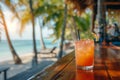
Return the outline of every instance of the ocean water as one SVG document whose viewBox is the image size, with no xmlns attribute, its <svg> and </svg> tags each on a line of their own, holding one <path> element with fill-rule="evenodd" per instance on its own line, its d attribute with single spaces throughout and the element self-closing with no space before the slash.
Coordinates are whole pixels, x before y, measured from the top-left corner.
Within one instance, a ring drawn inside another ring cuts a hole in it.
<svg viewBox="0 0 120 80">
<path fill-rule="evenodd" d="M 12 43 L 18 55 L 22 55 L 31 53 L 32 51 L 33 53 L 33 44 L 32 40 L 12 40 Z M 12 56 L 12 55 L 9 48 L 8 44 L 6 40 L 2 40 L 1 42 L 0 40 L 0 61 L 2 61 L 8 58 L 10 58 L 11 60 Z M 51 48 L 55 46 L 58 47 L 58 42 L 54 43 L 52 43 L 52 39 L 44 39 L 45 44 L 47 48 Z M 40 40 L 36 40 L 37 47 L 37 51 L 40 51 L 41 47 L 40 44 Z"/>
</svg>

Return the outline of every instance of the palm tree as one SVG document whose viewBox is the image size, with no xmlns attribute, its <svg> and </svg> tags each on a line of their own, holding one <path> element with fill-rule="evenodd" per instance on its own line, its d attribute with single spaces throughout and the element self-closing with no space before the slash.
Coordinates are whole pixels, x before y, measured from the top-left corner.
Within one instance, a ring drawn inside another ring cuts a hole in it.
<svg viewBox="0 0 120 80">
<path fill-rule="evenodd" d="M 42 6 L 38 6 L 40 7 L 34 9 L 34 16 L 36 17 L 41 15 L 42 14 L 48 14 L 47 21 L 46 22 L 52 19 L 54 22 L 55 20 L 55 24 L 54 33 L 56 37 L 56 39 L 59 39 L 62 31 L 61 28 L 61 27 L 63 23 L 63 20 L 64 16 L 63 18 L 64 13 L 63 15 L 64 9 L 62 8 L 64 8 L 63 4 L 65 3 L 63 3 L 60 1 L 61 2 L 58 1 L 53 0 L 51 2 L 55 4 L 44 3 L 46 4 L 42 3 L 41 2 Z M 85 25 L 84 22 L 85 24 L 84 19 L 80 19 L 82 18 L 78 19 L 80 18 L 76 16 L 73 16 L 73 14 L 70 14 L 66 17 L 68 17 L 72 16 L 70 17 L 75 19 L 74 20 L 73 22 L 76 24 L 78 25 L 76 26 L 82 25 L 80 24 Z M 25 22 L 27 22 L 27 20 L 31 20 L 28 18 L 24 20 L 26 21 Z M 81 30 L 81 28 L 86 29 L 86 27 L 79 27 Z M 68 12 L 72 12 L 74 11 L 70 11 Z M 58 4 L 58 3 L 59 2 L 59 5 Z M 67 25 L 67 22 L 66 23 Z"/>
<path fill-rule="evenodd" d="M 64 17 L 64 22 L 62 28 L 61 41 L 60 45 L 60 49 L 58 59 L 60 59 L 62 57 L 63 53 L 63 45 L 65 32 L 66 25 L 67 17 L 67 4 L 65 4 Z"/>
<path fill-rule="evenodd" d="M 25 14 L 27 15 L 22 16 L 22 20 L 19 15 L 20 15 L 22 14 L 17 12 L 15 7 L 14 4 L 13 5 L 12 2 L 10 0 L 6 0 L 4 4 L 7 5 L 10 10 L 14 13 L 15 13 L 15 17 L 16 17 L 20 20 L 21 20 L 22 25 L 20 26 L 22 26 L 20 30 L 20 34 L 22 32 L 25 26 L 25 24 L 31 20 L 32 22 L 33 33 L 32 31 L 33 39 L 33 49 L 35 54 L 33 60 L 33 61 L 36 66 L 37 62 L 37 51 L 36 46 L 35 33 L 35 28 L 34 17 L 32 5 L 33 5 L 32 2 L 32 0 L 29 0 L 29 4 L 28 1 L 21 0 L 17 1 L 19 2 L 15 4 L 15 5 L 19 5 L 17 6 L 21 7 L 21 4 L 27 7 L 24 9 L 26 9 Z M 28 13 L 31 12 L 31 14 Z M 25 17 L 24 18 L 24 16 L 25 16 Z"/>
<path fill-rule="evenodd" d="M 62 8 L 63 8 L 63 3 L 62 6 L 58 6 L 60 7 L 56 6 L 56 7 L 52 6 L 55 8 L 50 11 L 50 8 L 46 8 L 48 9 L 48 15 L 49 13 L 48 20 L 50 19 L 54 20 L 56 24 L 55 23 L 54 34 L 55 34 L 57 39 L 59 39 L 60 38 L 60 34 L 61 36 L 60 51 L 59 54 L 60 52 L 59 57 L 60 59 L 62 56 L 63 49 L 62 51 L 63 46 L 63 42 L 65 38 L 65 34 L 66 35 L 64 31 L 65 31 L 65 28 L 62 27 L 62 31 L 61 28 L 62 24 L 65 24 L 61 21 L 63 21 L 63 15 L 65 15 L 65 14 L 62 13 L 64 12 Z M 75 28 L 74 28 L 76 32 L 76 28 L 77 29 L 76 27 L 78 27 L 78 29 L 82 30 L 80 31 L 84 31 L 84 32 L 89 30 L 90 22 L 89 18 L 90 18 L 87 14 L 87 17 L 85 18 L 79 17 L 76 15 L 74 15 L 73 11 L 67 11 L 69 12 L 67 14 L 69 15 L 66 15 L 70 20 L 71 17 L 74 21 L 70 23 L 74 24 Z M 67 24 L 68 24 L 66 20 L 65 26 Z M 65 18 L 64 16 L 64 20 L 65 22 Z M 76 37 L 76 33 L 74 34 Z M 72 14 L 70 13 L 72 12 Z"/>
<path fill-rule="evenodd" d="M 33 3 L 32 0 L 29 0 L 30 9 L 31 11 L 32 23 L 32 27 L 33 33 L 32 31 L 33 41 L 33 49 L 35 54 L 33 58 L 33 65 L 34 63 L 33 67 L 34 66 L 38 64 L 37 57 L 37 52 L 36 45 L 35 32 L 35 26 L 34 17 L 32 4 Z"/>
<path fill-rule="evenodd" d="M 40 33 L 40 39 L 41 47 L 42 49 L 46 49 L 46 47 L 43 39 L 42 28 L 44 24 L 43 25 L 43 21 L 41 25 L 40 21 L 40 17 L 39 16 L 39 21 Z"/>
<path fill-rule="evenodd" d="M 31 15 L 29 13 L 30 11 L 29 11 L 29 7 L 28 4 L 26 4 L 27 3 L 27 1 L 20 0 L 20 2 L 19 3 L 21 3 L 26 6 L 26 9 L 24 10 L 24 12 L 22 10 L 23 14 L 21 18 L 19 18 L 21 20 L 21 24 L 22 24 L 21 29 L 20 29 L 20 35 L 22 32 L 25 26 L 25 24 L 27 24 L 29 21 L 32 20 L 32 18 Z M 46 49 L 46 47 L 43 39 L 43 36 L 42 36 L 42 27 L 44 26 L 40 23 L 40 20 L 41 18 L 38 18 L 39 21 L 39 26 L 40 26 L 40 42 L 42 47 L 41 47 L 42 49 Z M 34 13 L 34 16 L 37 19 L 37 17 L 39 17 L 42 13 L 44 13 L 44 10 L 41 8 L 38 9 L 41 10 L 41 12 L 38 14 L 38 12 L 37 13 L 35 13 L 35 10 L 33 12 Z M 40 3 L 43 3 L 44 1 L 38 0 L 36 3 L 38 3 L 40 1 Z M 39 6 L 39 4 L 37 4 L 37 6 Z M 34 6 L 34 4 L 32 4 Z M 43 6 L 40 6 L 43 7 Z M 36 5 L 36 4 L 35 4 Z M 43 11 L 42 11 L 43 10 Z"/>
<path fill-rule="evenodd" d="M 22 62 L 18 55 L 17 54 L 11 42 L 8 31 L 6 23 L 3 12 L 2 11 L 0 7 L 0 12 L 3 23 L 3 24 L 5 31 L 7 39 L 9 46 L 10 49 L 13 56 L 13 57 L 15 64 L 21 64 Z"/>
<path fill-rule="evenodd" d="M 52 19 L 56 20 L 55 19 L 56 15 L 57 17 L 57 18 L 61 19 L 61 20 L 57 21 L 56 24 L 55 30 L 56 34 L 55 34 L 57 37 L 61 35 L 56 33 L 58 33 L 59 30 L 60 32 L 60 28 L 62 23 L 62 19 L 63 19 L 62 16 L 63 13 L 62 12 L 64 11 L 61 9 L 58 10 L 63 11 L 59 13 L 58 12 L 57 14 L 58 8 L 55 3 L 54 5 L 52 4 L 52 5 L 48 3 L 44 3 L 45 1 L 38 0 L 38 2 L 39 2 L 43 5 L 38 5 L 37 3 L 38 7 L 35 9 L 34 10 L 34 14 L 35 18 L 36 18 L 42 15 L 43 14 L 48 14 L 48 15 L 47 19 L 43 20 L 44 23 L 46 23 Z M 31 18 L 27 16 L 29 15 L 30 17 L 29 11 L 27 8 L 25 11 L 25 15 L 24 13 L 23 16 L 21 20 L 21 21 L 23 25 L 22 27 L 21 25 L 21 31 L 20 31 L 21 33 L 24 28 L 25 27 L 24 24 L 28 23 L 31 19 Z M 44 43 L 43 36 L 39 36 L 42 38 L 40 38 L 41 46 L 43 46 L 42 49 L 45 49 L 46 48 Z M 40 35 L 43 35 L 41 34 L 42 32 L 43 22 L 41 25 L 39 22 L 40 28 Z M 53 0 L 53 2 L 51 0 L 52 3 L 55 2 L 57 2 Z M 58 7 L 60 8 L 60 6 Z M 40 18 L 39 19 L 40 21 Z"/>
<path fill-rule="evenodd" d="M 62 36 L 66 34 L 64 32 L 65 28 L 62 28 L 62 31 L 61 28 L 62 24 L 65 24 L 61 21 L 63 21 L 63 12 L 64 12 L 62 8 L 63 8 L 63 3 L 61 8 L 61 4 L 60 6 L 53 5 L 52 8 L 53 6 L 52 10 L 50 6 L 52 5 L 47 6 L 49 5 L 44 6 L 47 8 L 46 14 L 47 12 L 48 15 L 47 20 L 50 20 L 51 19 L 55 21 L 54 35 L 56 35 L 56 39 L 59 39 L 61 34 L 61 42 L 60 47 L 60 51 L 59 54 L 60 52 L 59 57 L 60 59 L 62 56 L 62 51 L 63 53 L 62 47 L 63 49 L 63 43 L 65 35 L 64 37 Z M 71 16 L 73 19 L 74 17 L 74 21 L 75 19 L 74 23 L 76 24 L 75 22 L 77 21 L 77 24 L 83 26 L 81 25 L 85 25 L 84 26 L 79 28 L 83 29 L 81 28 L 86 29 L 88 27 L 89 27 L 86 23 L 85 21 L 84 23 L 85 19 L 81 18 L 79 20 L 79 17 L 75 16 L 73 17 L 73 15 L 72 13 L 70 16 L 70 14 L 66 17 L 70 17 Z M 35 11 L 38 12 L 39 15 L 39 7 L 38 10 Z M 62 3 L 61 1 L 59 4 Z M 66 21 L 65 26 L 67 23 Z M 42 9 L 44 9 L 43 7 Z M 77 19 L 75 18 L 77 17 Z"/>
</svg>

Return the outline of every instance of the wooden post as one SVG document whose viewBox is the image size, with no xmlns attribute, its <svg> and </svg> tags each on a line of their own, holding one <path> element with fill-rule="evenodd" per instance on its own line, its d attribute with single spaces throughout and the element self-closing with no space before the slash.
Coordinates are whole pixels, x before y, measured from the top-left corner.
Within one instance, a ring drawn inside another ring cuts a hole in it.
<svg viewBox="0 0 120 80">
<path fill-rule="evenodd" d="M 104 0 L 98 0 L 97 5 L 97 11 L 98 15 L 97 16 L 98 21 L 98 25 L 100 28 L 100 40 L 99 38 L 100 42 L 104 42 L 103 41 L 105 42 L 106 36 L 105 38 L 106 35 L 105 34 L 106 30 L 105 32 L 106 27 L 105 29 L 106 25 L 106 23 L 105 18 L 106 20 L 105 15 L 105 9 Z"/>
<path fill-rule="evenodd" d="M 91 27 L 92 27 L 91 30 L 94 34 L 95 33 L 94 30 L 95 26 L 95 22 L 97 11 L 97 5 L 94 3 L 92 11 L 92 17 L 91 24 L 92 22 Z"/>
<path fill-rule="evenodd" d="M 7 71 L 5 69 L 4 74 L 4 80 L 7 80 Z"/>
<path fill-rule="evenodd" d="M 102 3 L 101 7 L 102 5 L 102 10 L 101 15 L 102 13 L 102 17 L 103 23 L 102 21 L 103 27 L 103 41 L 106 42 L 106 25 L 107 27 L 106 22 L 106 5 L 104 3 L 106 2 L 103 0 Z"/>
</svg>

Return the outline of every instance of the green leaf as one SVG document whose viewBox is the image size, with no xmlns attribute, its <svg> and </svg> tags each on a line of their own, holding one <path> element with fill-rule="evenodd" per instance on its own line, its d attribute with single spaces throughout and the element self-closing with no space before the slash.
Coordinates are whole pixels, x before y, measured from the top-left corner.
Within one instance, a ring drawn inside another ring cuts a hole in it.
<svg viewBox="0 0 120 80">
<path fill-rule="evenodd" d="M 86 31 L 87 30 L 86 26 L 85 19 L 84 19 L 80 17 L 74 16 L 74 17 L 79 29 L 82 31 Z"/>
</svg>

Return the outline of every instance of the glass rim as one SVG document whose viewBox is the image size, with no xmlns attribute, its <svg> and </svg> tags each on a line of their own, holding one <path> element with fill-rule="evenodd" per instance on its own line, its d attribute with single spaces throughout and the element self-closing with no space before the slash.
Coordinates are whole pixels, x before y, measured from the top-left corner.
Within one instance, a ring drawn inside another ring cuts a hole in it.
<svg viewBox="0 0 120 80">
<path fill-rule="evenodd" d="M 74 42 L 86 41 L 93 41 L 94 43 L 94 40 L 92 39 L 81 39 Z"/>
</svg>

